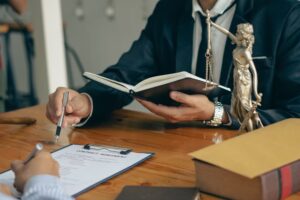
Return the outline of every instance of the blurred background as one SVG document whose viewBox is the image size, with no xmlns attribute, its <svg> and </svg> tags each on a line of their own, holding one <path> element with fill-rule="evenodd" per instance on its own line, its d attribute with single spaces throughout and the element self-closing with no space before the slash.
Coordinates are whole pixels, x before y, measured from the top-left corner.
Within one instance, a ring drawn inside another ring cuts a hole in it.
<svg viewBox="0 0 300 200">
<path fill-rule="evenodd" d="M 0 5 L 0 112 L 7 111 L 47 102 L 49 93 L 54 92 L 57 87 L 62 86 L 77 89 L 84 85 L 85 81 L 81 75 L 84 70 L 96 73 L 102 72 L 105 68 L 117 62 L 122 53 L 128 50 L 134 40 L 138 38 L 158 0 L 27 0 L 21 9 L 13 5 L 14 1 L 20 2 L 23 0 L 4 0 Z M 136 102 L 126 108 L 144 111 Z"/>
</svg>

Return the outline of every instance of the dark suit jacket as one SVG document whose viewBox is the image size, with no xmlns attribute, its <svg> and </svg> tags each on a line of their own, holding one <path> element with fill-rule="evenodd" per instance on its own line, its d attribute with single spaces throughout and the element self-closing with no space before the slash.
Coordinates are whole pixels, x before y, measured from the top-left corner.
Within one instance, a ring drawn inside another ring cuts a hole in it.
<svg viewBox="0 0 300 200">
<path fill-rule="evenodd" d="M 235 34 L 237 24 L 247 22 L 253 24 L 255 35 L 255 43 L 253 49 L 253 57 L 261 57 L 254 60 L 257 69 L 259 82 L 259 87 L 258 91 L 263 93 L 262 105 L 259 109 L 259 114 L 262 120 L 265 125 L 291 117 L 300 117 L 300 2 L 296 0 L 237 0 L 237 8 L 231 26 L 230 31 Z M 107 77 L 134 85 L 146 78 L 157 75 L 171 73 L 179 71 L 191 71 L 193 28 L 193 20 L 191 16 L 192 0 L 161 0 L 156 7 L 145 28 L 142 32 L 138 40 L 134 42 L 129 51 L 122 55 L 119 61 L 114 65 L 105 70 L 102 74 Z M 93 98 L 94 106 L 94 113 L 89 123 L 100 122 L 101 118 L 109 113 L 113 110 L 118 109 L 131 102 L 131 97 L 126 94 L 98 84 L 91 82 L 78 91 L 88 93 Z M 220 82 L 221 84 L 232 88 L 232 76 L 233 72 L 232 55 L 232 51 L 234 47 L 228 38 L 225 50 Z M 223 96 L 220 101 L 229 107 L 230 103 L 230 96 Z"/>
</svg>

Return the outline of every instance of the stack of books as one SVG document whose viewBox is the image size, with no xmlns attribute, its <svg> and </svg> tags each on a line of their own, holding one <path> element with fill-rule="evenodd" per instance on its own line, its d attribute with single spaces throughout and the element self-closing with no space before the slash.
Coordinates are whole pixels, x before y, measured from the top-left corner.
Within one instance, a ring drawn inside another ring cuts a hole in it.
<svg viewBox="0 0 300 200">
<path fill-rule="evenodd" d="M 194 159 L 196 170 L 196 184 L 200 191 L 231 199 L 248 200 L 275 200 L 284 199 L 294 193 L 300 191 L 300 119 L 288 119 L 223 142 L 200 150 L 195 152 L 191 153 Z"/>
</svg>

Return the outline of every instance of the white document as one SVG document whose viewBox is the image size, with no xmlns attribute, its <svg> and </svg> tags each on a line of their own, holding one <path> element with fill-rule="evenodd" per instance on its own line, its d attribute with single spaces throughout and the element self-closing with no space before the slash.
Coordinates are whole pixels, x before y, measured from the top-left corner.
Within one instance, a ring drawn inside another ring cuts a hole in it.
<svg viewBox="0 0 300 200">
<path fill-rule="evenodd" d="M 82 145 L 71 145 L 66 147 L 52 153 L 53 158 L 59 162 L 60 166 L 60 176 L 62 183 L 65 188 L 66 193 L 72 196 L 76 196 L 96 186 L 121 173 L 126 171 L 147 159 L 153 156 L 153 153 L 139 153 L 131 152 L 125 155 L 122 154 L 114 149 L 93 146 L 89 149 L 84 149 Z M 11 170 L 10 170 L 0 174 L 0 183 L 6 183 L 12 185 L 14 179 L 14 175 Z"/>
</svg>

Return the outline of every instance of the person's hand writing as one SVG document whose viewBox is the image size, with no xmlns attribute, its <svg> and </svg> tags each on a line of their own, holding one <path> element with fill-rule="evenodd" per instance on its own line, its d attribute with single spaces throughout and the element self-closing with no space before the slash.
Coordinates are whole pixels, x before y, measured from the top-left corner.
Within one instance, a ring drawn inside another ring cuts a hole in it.
<svg viewBox="0 0 300 200">
<path fill-rule="evenodd" d="M 49 95 L 49 100 L 47 104 L 46 113 L 47 118 L 54 123 L 57 123 L 61 114 L 62 110 L 62 105 L 63 93 L 67 91 L 69 92 L 69 100 L 66 109 L 66 116 L 64 117 L 64 121 L 62 125 L 62 127 L 66 127 L 80 122 L 81 120 L 82 119 L 88 117 L 91 111 L 91 103 L 87 95 L 81 94 L 73 90 L 66 88 L 59 87 L 54 93 L 53 93 Z"/>
<path fill-rule="evenodd" d="M 24 187 L 27 181 L 32 177 L 36 175 L 45 175 L 59 176 L 59 166 L 58 162 L 53 159 L 50 153 L 43 151 L 38 153 L 37 153 L 35 157 L 30 161 L 26 164 L 24 165 L 23 161 L 17 160 L 12 162 L 11 167 L 12 169 L 15 174 L 15 180 L 14 185 L 18 191 L 23 192 Z"/>
<path fill-rule="evenodd" d="M 210 101 L 205 95 L 189 95 L 179 92 L 174 91 L 170 93 L 170 98 L 177 102 L 181 103 L 181 105 L 177 107 L 170 106 L 158 105 L 148 101 L 137 99 L 142 105 L 152 112 L 160 116 L 173 123 L 180 122 L 188 121 L 203 120 L 209 120 L 213 118 L 214 114 L 214 103 Z M 224 123 L 226 123 L 226 115 L 224 118 Z"/>
</svg>

